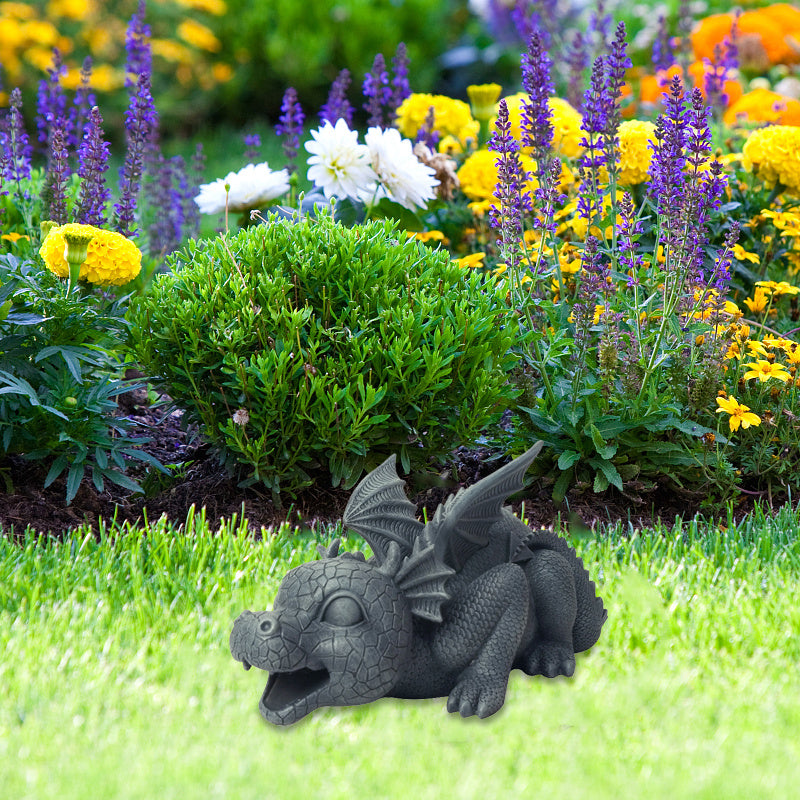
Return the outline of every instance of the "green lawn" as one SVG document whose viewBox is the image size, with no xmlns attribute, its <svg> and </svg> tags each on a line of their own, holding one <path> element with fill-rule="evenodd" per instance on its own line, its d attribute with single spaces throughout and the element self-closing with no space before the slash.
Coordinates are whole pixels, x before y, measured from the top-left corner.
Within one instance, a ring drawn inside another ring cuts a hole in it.
<svg viewBox="0 0 800 800">
<path fill-rule="evenodd" d="M 771 520 L 758 513 L 741 526 L 722 531 L 702 525 L 637 534 L 614 528 L 575 543 L 597 582 L 610 615 L 599 644 L 579 658 L 575 678 L 552 680 L 513 674 L 505 708 L 487 721 L 447 715 L 444 699 L 421 701 L 386 700 L 362 707 L 324 710 L 285 730 L 263 723 L 256 708 L 266 675 L 254 669 L 246 673 L 229 655 L 227 642 L 232 622 L 242 609 L 268 606 L 286 568 L 313 556 L 314 538 L 284 530 L 268 540 L 254 541 L 238 522 L 212 533 L 198 514 L 180 532 L 156 522 L 146 532 L 125 530 L 17 545 L 0 538 L 0 796 L 17 799 L 158 798 L 464 798 L 545 796 L 607 798 L 782 798 L 795 796 L 800 774 L 800 518 L 787 509 Z"/>
</svg>

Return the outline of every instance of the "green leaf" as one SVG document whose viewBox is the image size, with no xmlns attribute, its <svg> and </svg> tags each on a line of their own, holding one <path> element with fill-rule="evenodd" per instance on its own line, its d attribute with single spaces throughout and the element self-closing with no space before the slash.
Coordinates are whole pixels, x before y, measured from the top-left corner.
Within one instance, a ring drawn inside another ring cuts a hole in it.
<svg viewBox="0 0 800 800">
<path fill-rule="evenodd" d="M 609 483 L 621 491 L 623 491 L 623 485 L 621 477 L 615 466 L 610 461 L 597 459 L 590 459 L 588 464 L 598 471 L 598 475 L 602 474 L 606 482 L 606 489 Z M 597 476 L 594 483 L 597 484 Z"/>
<path fill-rule="evenodd" d="M 596 425 L 593 423 L 588 426 L 589 432 L 596 450 L 603 460 L 610 460 L 616 454 L 618 447 L 616 444 L 609 445 L 602 436 Z"/>
<path fill-rule="evenodd" d="M 581 454 L 574 451 L 568 450 L 559 455 L 558 464 L 559 469 L 563 471 L 569 469 L 580 460 Z"/>
</svg>

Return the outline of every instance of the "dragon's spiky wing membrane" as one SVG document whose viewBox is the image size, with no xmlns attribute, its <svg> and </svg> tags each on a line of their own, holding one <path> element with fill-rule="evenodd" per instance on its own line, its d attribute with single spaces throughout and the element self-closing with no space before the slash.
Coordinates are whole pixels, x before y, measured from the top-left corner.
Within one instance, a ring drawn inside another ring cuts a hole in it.
<svg viewBox="0 0 800 800">
<path fill-rule="evenodd" d="M 403 489 L 405 482 L 396 474 L 396 458 L 393 454 L 363 479 L 356 487 L 349 500 L 343 516 L 344 525 L 357 531 L 371 546 L 379 563 L 383 563 L 387 556 L 389 546 L 393 541 L 399 546 L 402 554 L 407 555 L 413 551 L 415 541 L 425 527 L 415 517 L 416 508 L 407 498 Z"/>
<path fill-rule="evenodd" d="M 459 492 L 438 508 L 434 517 L 429 523 L 428 536 L 436 542 L 439 553 L 446 553 L 459 569 L 473 553 L 487 544 L 490 528 L 502 518 L 504 503 L 508 496 L 524 488 L 523 475 L 542 448 L 543 442 L 539 441 L 524 453 L 499 470 L 470 487 Z"/>
</svg>

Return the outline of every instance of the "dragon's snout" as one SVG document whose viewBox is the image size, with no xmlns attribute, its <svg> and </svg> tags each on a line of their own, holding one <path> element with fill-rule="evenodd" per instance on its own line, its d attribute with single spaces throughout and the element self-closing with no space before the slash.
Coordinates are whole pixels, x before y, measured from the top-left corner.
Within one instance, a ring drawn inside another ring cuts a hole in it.
<svg viewBox="0 0 800 800">
<path fill-rule="evenodd" d="M 235 621 L 230 637 L 230 649 L 234 658 L 243 663 L 245 670 L 249 670 L 252 665 L 260 665 L 264 652 L 264 646 L 265 640 L 278 634 L 280 627 L 277 615 L 270 611 L 263 611 L 256 613 L 245 609 Z"/>
</svg>

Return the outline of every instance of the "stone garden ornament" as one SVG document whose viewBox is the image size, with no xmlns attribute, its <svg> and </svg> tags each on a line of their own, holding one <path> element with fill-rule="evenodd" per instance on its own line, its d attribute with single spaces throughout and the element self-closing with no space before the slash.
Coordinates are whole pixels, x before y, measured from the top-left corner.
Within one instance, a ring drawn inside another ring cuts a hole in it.
<svg viewBox="0 0 800 800">
<path fill-rule="evenodd" d="M 523 475 L 543 445 L 539 443 L 493 474 L 446 500 L 427 524 L 420 523 L 397 475 L 394 455 L 366 476 L 353 492 L 342 521 L 367 541 L 375 554 L 367 560 L 361 552 L 338 554 L 338 539 L 317 560 L 290 570 L 281 582 L 272 611 L 244 611 L 235 622 L 229 641 L 232 655 L 248 669 L 253 665 L 270 673 L 259 706 L 262 716 L 279 726 L 294 723 L 319 707 L 363 704 L 383 697 L 424 698 L 448 696 L 447 709 L 465 716 L 487 717 L 503 707 L 510 670 L 518 668 L 530 675 L 573 675 L 576 653 L 589 649 L 598 639 L 607 614 L 578 555 L 553 531 L 530 529 L 502 505 L 509 495 L 523 488 Z"/>
</svg>

